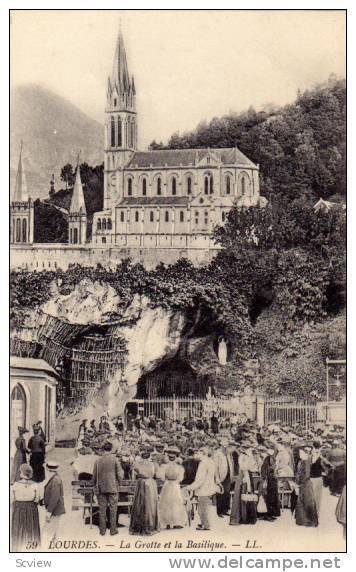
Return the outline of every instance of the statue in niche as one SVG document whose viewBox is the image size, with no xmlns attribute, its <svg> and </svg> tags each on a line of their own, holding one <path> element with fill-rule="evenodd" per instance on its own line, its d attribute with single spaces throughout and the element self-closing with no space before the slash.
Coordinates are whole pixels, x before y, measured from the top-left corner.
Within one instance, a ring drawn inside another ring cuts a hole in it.
<svg viewBox="0 0 356 572">
<path fill-rule="evenodd" d="M 218 339 L 218 357 L 220 365 L 225 366 L 227 362 L 227 345 L 224 336 L 220 336 Z"/>
</svg>

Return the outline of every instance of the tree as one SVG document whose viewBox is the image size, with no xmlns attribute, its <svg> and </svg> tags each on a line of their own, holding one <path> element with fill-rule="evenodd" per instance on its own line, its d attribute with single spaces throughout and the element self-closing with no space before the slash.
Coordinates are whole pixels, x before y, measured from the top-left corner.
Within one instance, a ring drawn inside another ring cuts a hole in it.
<svg viewBox="0 0 356 572">
<path fill-rule="evenodd" d="M 61 170 L 60 179 L 65 182 L 66 188 L 66 190 L 74 185 L 75 177 L 75 172 L 72 165 L 68 163 Z"/>
</svg>

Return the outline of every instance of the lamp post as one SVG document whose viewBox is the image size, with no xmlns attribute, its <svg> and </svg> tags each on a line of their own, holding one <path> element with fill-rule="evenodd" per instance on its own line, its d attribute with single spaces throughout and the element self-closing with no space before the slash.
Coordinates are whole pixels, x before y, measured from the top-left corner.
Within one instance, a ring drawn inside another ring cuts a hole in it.
<svg viewBox="0 0 356 572">
<path fill-rule="evenodd" d="M 329 419 L 330 399 L 330 385 L 335 385 L 338 387 L 342 386 L 341 385 L 340 379 L 340 375 L 338 372 L 336 375 L 336 383 L 332 384 L 330 381 L 329 369 L 330 365 L 336 365 L 345 366 L 346 364 L 346 360 L 331 360 L 328 358 L 326 358 L 326 421 L 327 423 Z"/>
</svg>

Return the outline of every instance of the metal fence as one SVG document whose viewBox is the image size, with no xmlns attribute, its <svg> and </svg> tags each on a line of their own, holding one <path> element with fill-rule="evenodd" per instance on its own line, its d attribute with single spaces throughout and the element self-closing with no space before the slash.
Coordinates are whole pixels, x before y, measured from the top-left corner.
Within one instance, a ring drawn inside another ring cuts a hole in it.
<svg viewBox="0 0 356 572">
<path fill-rule="evenodd" d="M 317 407 L 316 402 L 309 400 L 294 400 L 293 398 L 287 397 L 273 396 L 275 397 L 266 397 L 264 403 L 264 425 L 276 422 L 289 425 L 301 425 L 307 429 L 317 421 Z"/>
<path fill-rule="evenodd" d="M 205 398 L 195 396 L 191 394 L 185 397 L 169 396 L 138 400 L 134 400 L 130 403 L 136 402 L 138 406 L 138 410 L 145 416 L 155 416 L 161 419 L 183 420 L 190 417 L 195 418 L 210 417 L 213 411 L 217 413 L 221 419 L 231 416 L 231 412 L 225 406 L 227 401 L 215 399 L 211 401 Z"/>
</svg>

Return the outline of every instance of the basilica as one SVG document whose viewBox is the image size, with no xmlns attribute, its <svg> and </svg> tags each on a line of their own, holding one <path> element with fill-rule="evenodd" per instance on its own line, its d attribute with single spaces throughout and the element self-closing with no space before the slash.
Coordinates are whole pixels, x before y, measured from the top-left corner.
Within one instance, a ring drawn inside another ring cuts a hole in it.
<svg viewBox="0 0 356 572">
<path fill-rule="evenodd" d="M 129 73 L 123 38 L 119 32 L 115 53 L 112 73 L 108 80 L 105 117 L 104 186 L 104 210 L 95 214 L 93 224 L 93 242 L 99 244 L 113 244 L 124 247 L 165 248 L 204 247 L 209 241 L 214 226 L 223 223 L 227 213 L 233 205 L 248 206 L 260 204 L 258 167 L 236 148 L 138 151 L 137 144 L 138 119 L 136 109 L 136 91 L 134 79 Z"/>
<path fill-rule="evenodd" d="M 52 251 L 52 257 L 57 257 L 59 264 L 64 264 L 66 249 L 71 249 L 71 257 L 76 260 L 97 259 L 96 252 L 100 249 L 100 257 L 105 257 L 105 251 L 115 252 L 115 257 L 126 256 L 146 258 L 156 252 L 154 261 L 173 260 L 182 255 L 192 259 L 204 259 L 204 252 L 217 250 L 212 238 L 214 226 L 223 224 L 231 207 L 265 206 L 266 201 L 259 193 L 259 168 L 236 147 L 228 148 L 174 149 L 139 151 L 137 147 L 139 122 L 136 107 L 136 89 L 134 78 L 129 72 L 123 36 L 120 30 L 117 38 L 112 71 L 107 84 L 105 119 L 104 178 L 103 211 L 94 213 L 90 240 L 87 231 L 88 222 L 82 184 L 78 167 L 68 217 L 68 245 L 57 245 Z M 33 243 L 33 204 L 26 186 L 21 155 L 20 157 L 16 186 L 11 205 L 11 242 L 18 249 L 13 258 L 23 262 L 21 245 L 37 246 L 37 255 L 42 256 L 43 249 Z M 74 252 L 73 248 L 81 249 L 81 254 Z"/>
</svg>

